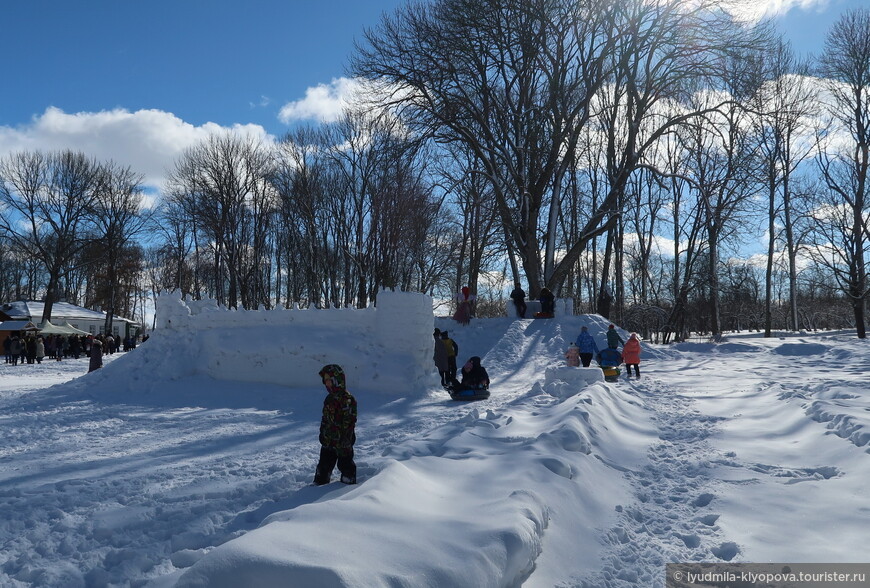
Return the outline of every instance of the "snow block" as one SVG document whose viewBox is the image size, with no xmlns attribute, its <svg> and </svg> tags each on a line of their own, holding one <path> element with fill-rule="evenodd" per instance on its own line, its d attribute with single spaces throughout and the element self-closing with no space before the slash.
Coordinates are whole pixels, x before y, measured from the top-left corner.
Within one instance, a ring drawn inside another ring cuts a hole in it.
<svg viewBox="0 0 870 588">
<path fill-rule="evenodd" d="M 318 372 L 323 365 L 333 363 L 343 366 L 350 391 L 365 389 L 404 394 L 409 390 L 425 390 L 432 370 L 432 332 L 434 324 L 431 298 L 425 294 L 383 291 L 378 294 L 377 308 L 355 309 L 236 310 L 223 308 L 213 300 L 182 300 L 178 293 L 162 293 L 157 300 L 157 326 L 149 343 L 151 351 L 167 356 L 153 362 L 179 376 L 201 374 L 220 380 L 274 384 L 296 388 L 322 388 Z M 188 357 L 187 365 L 178 365 L 174 357 Z"/>
<path fill-rule="evenodd" d="M 573 367 L 562 366 L 547 368 L 545 372 L 545 385 L 557 380 L 572 384 L 577 384 L 584 387 L 590 384 L 603 381 L 604 377 L 601 368 L 596 366 L 584 367 Z"/>
<path fill-rule="evenodd" d="M 604 381 L 604 375 L 599 367 L 575 367 L 561 366 L 547 368 L 545 372 L 545 391 L 550 395 L 561 398 L 566 398 L 575 395 L 591 384 Z"/>
</svg>

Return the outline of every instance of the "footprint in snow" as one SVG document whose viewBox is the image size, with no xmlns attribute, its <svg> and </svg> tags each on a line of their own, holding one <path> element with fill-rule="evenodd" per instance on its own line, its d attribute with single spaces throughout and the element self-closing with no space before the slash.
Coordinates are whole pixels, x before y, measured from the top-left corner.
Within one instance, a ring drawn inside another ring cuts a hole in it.
<svg viewBox="0 0 870 588">
<path fill-rule="evenodd" d="M 692 503 L 693 506 L 698 507 L 704 507 L 710 504 L 715 497 L 712 493 L 703 493 L 696 498 Z"/>
</svg>

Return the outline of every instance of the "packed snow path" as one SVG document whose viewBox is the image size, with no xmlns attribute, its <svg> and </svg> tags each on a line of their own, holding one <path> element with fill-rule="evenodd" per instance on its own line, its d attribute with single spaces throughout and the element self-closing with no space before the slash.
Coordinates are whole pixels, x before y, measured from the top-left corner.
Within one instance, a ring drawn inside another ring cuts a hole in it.
<svg viewBox="0 0 870 588">
<path fill-rule="evenodd" d="M 425 395 L 396 398 L 360 393 L 361 416 L 357 454 L 363 484 L 355 488 L 309 486 L 317 450 L 316 437 L 322 391 L 291 395 L 282 386 L 246 386 L 196 377 L 176 381 L 166 374 L 138 372 L 135 353 L 121 359 L 133 368 L 117 387 L 99 391 L 83 386 L 44 387 L 85 372 L 86 361 L 38 366 L 0 366 L 0 586 L 38 586 L 173 585 L 179 573 L 201 560 L 214 547 L 251 532 L 272 515 L 363 489 L 396 460 L 440 456 L 501 478 L 498 484 L 543 485 L 549 520 L 540 532 L 540 550 L 530 552 L 532 567 L 517 572 L 525 587 L 663 587 L 663 564 L 674 561 L 861 561 L 866 558 L 866 517 L 870 504 L 863 489 L 869 474 L 870 403 L 865 390 L 870 361 L 867 344 L 847 336 L 760 340 L 721 344 L 686 344 L 644 355 L 643 379 L 577 389 L 559 382 L 543 385 L 545 368 L 562 364 L 561 353 L 579 329 L 580 318 L 569 321 L 476 321 L 464 329 L 449 327 L 462 342 L 461 357 L 481 354 L 494 382 L 492 399 L 474 404 L 453 403 L 435 386 Z M 484 467 L 485 459 L 516 464 L 515 472 Z M 485 492 L 491 491 L 486 479 L 473 480 Z"/>
</svg>

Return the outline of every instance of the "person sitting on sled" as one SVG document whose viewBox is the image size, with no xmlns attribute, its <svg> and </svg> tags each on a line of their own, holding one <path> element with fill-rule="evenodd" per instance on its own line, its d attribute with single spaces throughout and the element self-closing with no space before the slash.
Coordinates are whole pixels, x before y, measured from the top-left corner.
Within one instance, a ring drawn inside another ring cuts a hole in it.
<svg viewBox="0 0 870 588">
<path fill-rule="evenodd" d="M 601 367 L 618 367 L 623 361 L 622 355 L 616 348 L 606 348 L 599 352 L 598 357 L 598 362 Z"/>
<path fill-rule="evenodd" d="M 462 366 L 462 379 L 458 386 L 461 389 L 488 389 L 490 383 L 487 371 L 481 364 L 481 358 L 477 356 L 473 356 Z"/>
</svg>

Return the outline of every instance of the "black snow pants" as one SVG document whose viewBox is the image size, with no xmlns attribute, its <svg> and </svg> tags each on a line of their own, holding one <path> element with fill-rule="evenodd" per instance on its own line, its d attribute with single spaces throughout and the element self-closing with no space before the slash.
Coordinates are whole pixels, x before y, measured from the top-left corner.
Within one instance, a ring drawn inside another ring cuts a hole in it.
<svg viewBox="0 0 870 588">
<path fill-rule="evenodd" d="M 345 483 L 356 484 L 356 465 L 353 459 L 353 449 L 345 450 L 341 456 L 335 449 L 324 446 L 321 446 L 319 461 L 316 468 L 314 483 L 318 485 L 325 484 L 330 482 L 332 472 L 337 463 L 341 476 L 341 481 Z"/>
</svg>

